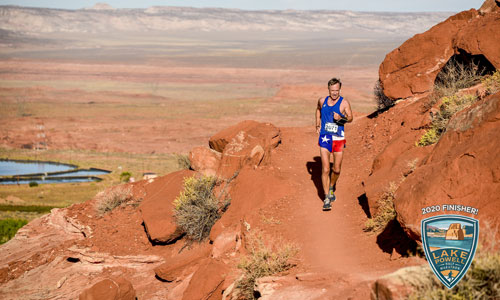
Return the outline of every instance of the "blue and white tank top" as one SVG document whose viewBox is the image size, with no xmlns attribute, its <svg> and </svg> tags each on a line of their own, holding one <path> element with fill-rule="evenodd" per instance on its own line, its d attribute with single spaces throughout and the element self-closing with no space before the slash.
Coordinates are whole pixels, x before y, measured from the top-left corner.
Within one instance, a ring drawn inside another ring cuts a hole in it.
<svg viewBox="0 0 500 300">
<path fill-rule="evenodd" d="M 340 112 L 340 106 L 343 100 L 343 97 L 340 97 L 333 107 L 328 105 L 328 101 L 329 95 L 325 99 L 321 109 L 321 128 L 320 135 L 327 134 L 332 135 L 334 140 L 341 140 L 345 139 L 344 134 L 344 126 L 339 124 L 335 123 L 333 114 L 334 112 L 338 114 L 342 117 L 346 117 Z"/>
</svg>

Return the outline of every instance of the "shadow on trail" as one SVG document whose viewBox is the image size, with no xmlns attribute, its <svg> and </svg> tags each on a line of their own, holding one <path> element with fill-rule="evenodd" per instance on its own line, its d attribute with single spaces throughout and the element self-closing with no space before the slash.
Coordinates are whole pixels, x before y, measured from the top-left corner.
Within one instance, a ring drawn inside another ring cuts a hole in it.
<svg viewBox="0 0 500 300">
<path fill-rule="evenodd" d="M 367 218 L 371 218 L 372 217 L 369 209 L 369 205 L 368 200 L 366 194 L 366 193 L 363 194 L 357 197 L 358 201 L 358 203 L 361 207 L 363 211 L 367 217 Z"/>
<path fill-rule="evenodd" d="M 402 256 L 407 257 L 407 256 L 419 254 L 418 247 L 417 249 L 418 244 L 413 240 L 409 238 L 397 220 L 393 219 L 388 223 L 383 232 L 380 233 L 377 237 L 377 243 L 381 250 L 387 253 L 393 254 L 394 251 Z"/>
<path fill-rule="evenodd" d="M 311 180 L 312 180 L 316 188 L 318 197 L 322 202 L 325 196 L 325 193 L 323 189 L 321 177 L 322 171 L 322 166 L 321 159 L 319 156 L 315 156 L 313 161 L 309 161 L 306 163 L 306 167 L 308 172 L 311 176 Z M 333 163 L 331 162 L 330 162 L 330 168 L 332 171 L 333 167 Z M 334 190 L 336 190 L 336 188 L 334 185 Z"/>
</svg>

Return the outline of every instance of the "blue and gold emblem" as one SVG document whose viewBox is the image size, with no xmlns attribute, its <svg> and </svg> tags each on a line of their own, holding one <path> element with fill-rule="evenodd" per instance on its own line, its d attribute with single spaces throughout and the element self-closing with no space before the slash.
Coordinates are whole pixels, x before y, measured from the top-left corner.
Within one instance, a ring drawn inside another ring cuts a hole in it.
<svg viewBox="0 0 500 300">
<path fill-rule="evenodd" d="M 477 246 L 479 230 L 479 221 L 473 218 L 457 215 L 442 215 L 421 220 L 422 239 L 425 255 L 434 273 L 441 282 L 449 289 L 453 288 L 462 278 L 468 270 L 474 257 Z"/>
</svg>

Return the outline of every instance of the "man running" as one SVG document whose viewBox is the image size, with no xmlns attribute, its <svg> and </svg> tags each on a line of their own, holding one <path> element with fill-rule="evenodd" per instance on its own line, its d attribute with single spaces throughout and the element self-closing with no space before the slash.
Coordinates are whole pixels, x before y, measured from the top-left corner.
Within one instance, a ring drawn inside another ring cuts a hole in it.
<svg viewBox="0 0 500 300">
<path fill-rule="evenodd" d="M 353 118 L 350 103 L 342 97 L 340 95 L 341 84 L 340 80 L 336 78 L 332 78 L 328 83 L 329 96 L 323 99 L 319 97 L 316 112 L 316 131 L 319 135 L 320 154 L 322 165 L 322 184 L 325 195 L 323 210 L 331 210 L 331 202 L 336 200 L 334 193 L 334 187 L 340 175 L 341 167 L 343 156 L 343 148 L 345 148 L 344 124 L 352 122 Z M 330 169 L 330 158 L 333 151 L 333 173 Z"/>
</svg>

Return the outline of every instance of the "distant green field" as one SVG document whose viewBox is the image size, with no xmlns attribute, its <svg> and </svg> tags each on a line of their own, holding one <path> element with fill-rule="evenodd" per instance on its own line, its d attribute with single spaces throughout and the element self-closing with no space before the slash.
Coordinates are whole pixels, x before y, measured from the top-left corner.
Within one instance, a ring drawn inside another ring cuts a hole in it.
<svg viewBox="0 0 500 300">
<path fill-rule="evenodd" d="M 120 174 L 125 171 L 129 171 L 136 180 L 142 179 L 142 174 L 144 170 L 156 173 L 161 176 L 179 169 L 177 156 L 173 154 L 141 154 L 119 153 L 103 153 L 90 151 L 58 150 L 47 150 L 41 151 L 4 149 L 0 148 L 0 158 L 31 160 L 54 161 L 75 164 L 83 168 L 96 167 L 113 171 L 101 177 L 104 179 L 100 182 L 74 183 L 41 184 L 36 187 L 30 187 L 26 184 L 22 185 L 0 185 L 0 198 L 5 199 L 11 195 L 23 200 L 23 203 L 10 204 L 0 203 L 0 219 L 19 218 L 30 220 L 48 212 L 54 207 L 64 207 L 92 199 L 97 193 L 111 186 L 120 184 Z"/>
</svg>

